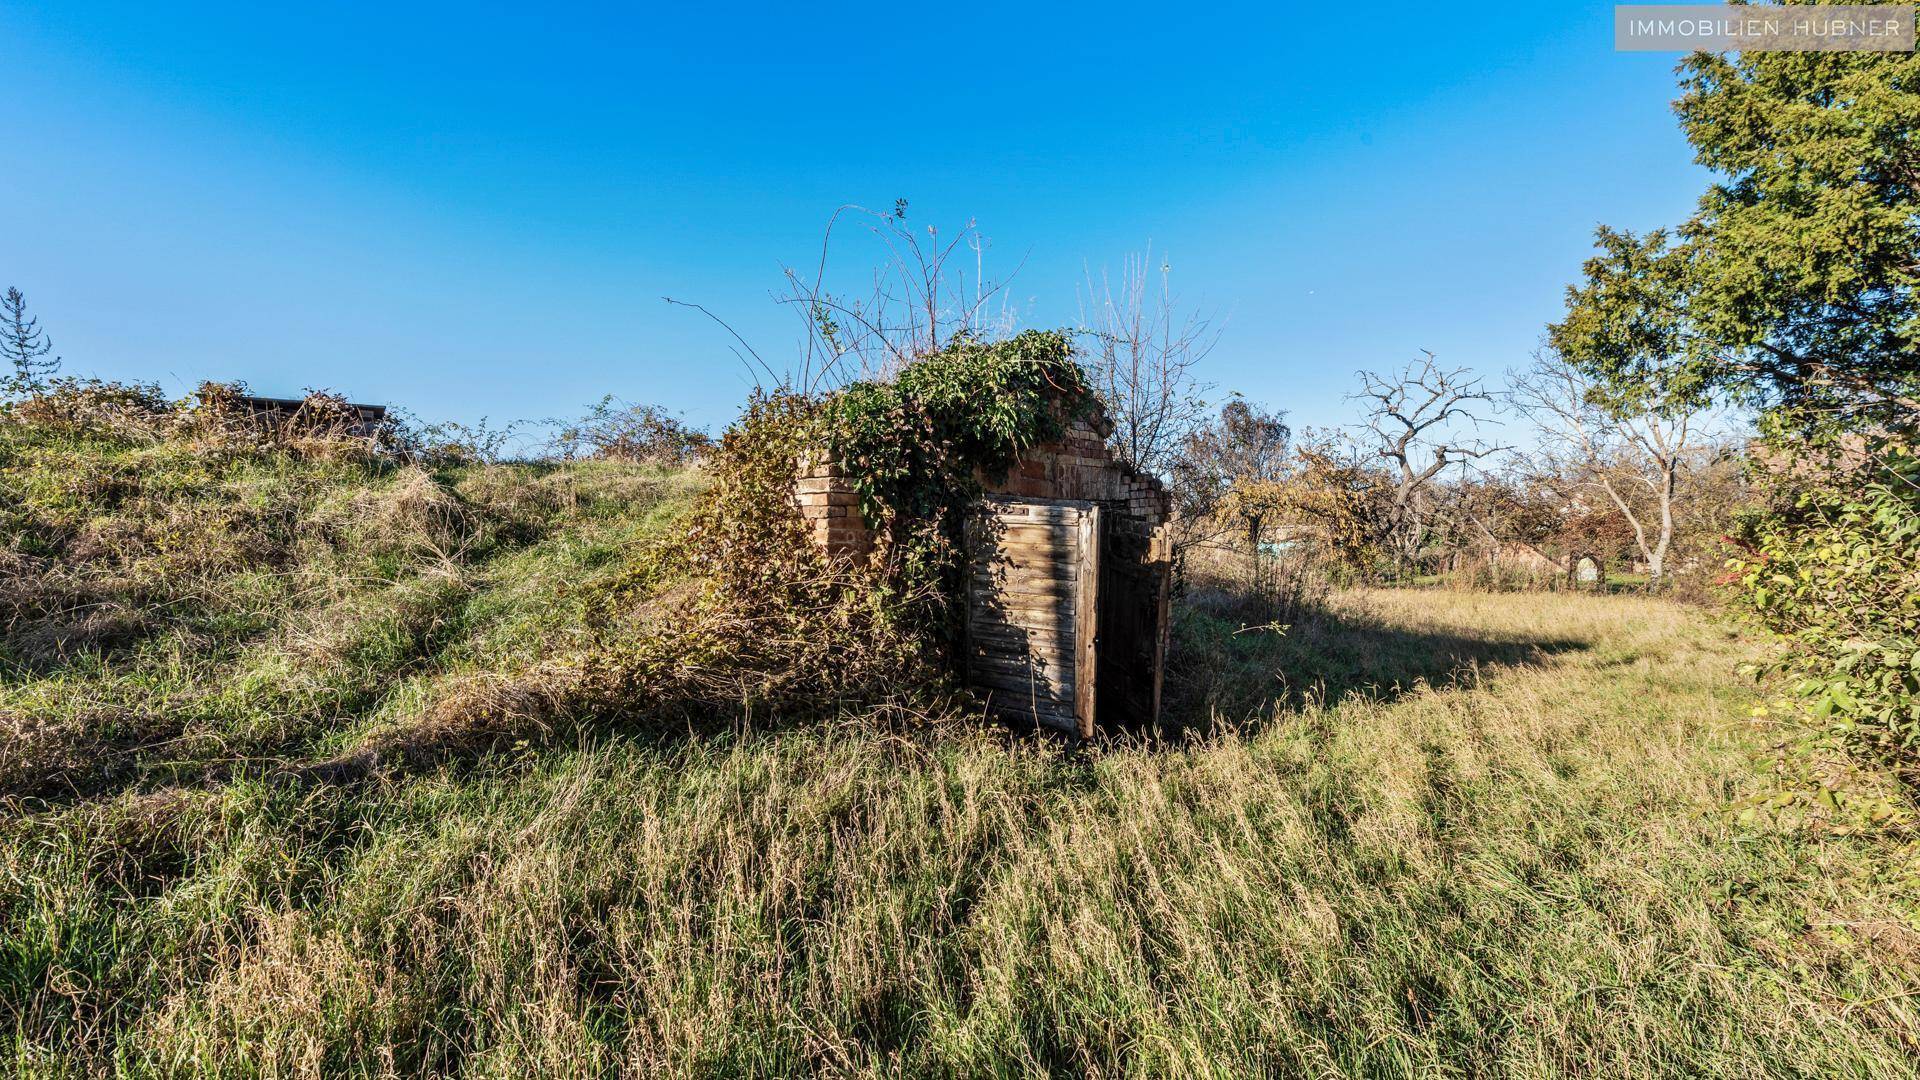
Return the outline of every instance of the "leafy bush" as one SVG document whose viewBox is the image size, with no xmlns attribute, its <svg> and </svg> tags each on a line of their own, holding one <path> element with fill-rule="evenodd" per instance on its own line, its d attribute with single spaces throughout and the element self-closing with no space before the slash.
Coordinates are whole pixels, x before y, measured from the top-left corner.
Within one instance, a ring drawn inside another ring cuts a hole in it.
<svg viewBox="0 0 1920 1080">
<path fill-rule="evenodd" d="M 1869 452 L 1864 484 L 1832 480 L 1799 486 L 1778 506 L 1748 518 L 1739 539 L 1742 553 L 1728 564 L 1740 603 L 1789 644 L 1779 668 L 1795 677 L 1794 688 L 1808 702 L 1813 719 L 1844 741 L 1894 759 L 1913 779 L 1920 771 L 1920 460 L 1910 442 L 1891 438 Z"/>
<path fill-rule="evenodd" d="M 907 599 L 925 628 L 937 627 L 947 614 L 941 597 L 952 594 L 959 567 L 960 511 L 981 492 L 979 476 L 1003 477 L 1024 447 L 1060 437 L 1072 416 L 1060 410 L 1090 409 L 1095 400 L 1066 335 L 1057 331 L 1026 331 L 1008 340 L 988 343 L 966 337 L 905 367 L 891 382 L 855 382 L 827 401 L 821 417 L 822 439 L 853 480 L 866 521 L 886 538 L 885 569 L 900 595 Z"/>
<path fill-rule="evenodd" d="M 591 458 L 675 466 L 685 464 L 710 447 L 711 439 L 704 433 L 688 427 L 685 422 L 658 406 L 628 404 L 609 394 L 576 420 L 560 422 L 554 445 L 565 459 Z"/>
</svg>

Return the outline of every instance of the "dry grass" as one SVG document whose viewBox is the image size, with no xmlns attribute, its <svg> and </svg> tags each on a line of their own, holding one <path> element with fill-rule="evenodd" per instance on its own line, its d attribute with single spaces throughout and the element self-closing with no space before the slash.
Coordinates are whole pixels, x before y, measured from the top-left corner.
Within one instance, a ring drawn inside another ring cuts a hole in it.
<svg viewBox="0 0 1920 1080">
<path fill-rule="evenodd" d="M 1627 597 L 1379 591 L 1299 605 L 1276 633 L 1271 605 L 1200 591 L 1181 611 L 1175 689 L 1191 738 L 1072 752 L 953 722 L 901 736 L 878 724 L 817 722 L 760 732 L 779 672 L 718 672 L 641 642 L 621 657 L 649 677 L 600 682 L 581 652 L 619 652 L 619 634 L 692 610 L 647 555 L 682 523 L 697 478 L 606 464 L 425 470 L 271 450 L 209 456 L 175 441 L 0 426 L 0 868 L 0 1067 L 26 1076 L 1012 1075 L 1914 1075 L 1920 1041 L 1920 943 L 1915 852 L 1896 828 L 1850 835 L 1727 812 L 1773 780 L 1753 766 L 1771 736 L 1746 719 L 1754 690 L 1732 674 L 1755 648 L 1695 609 Z M 823 642 L 776 642 L 730 662 L 770 664 Z M 654 644 L 744 636 L 688 622 Z M 634 686 L 706 709 L 685 719 Z M 610 636 L 596 597 L 624 597 Z"/>
<path fill-rule="evenodd" d="M 571 750 L 505 749 L 478 765 L 343 789 L 241 781 L 165 803 L 128 796 L 16 823 L 0 836 L 0 881 L 11 883 L 0 999 L 10 1011 L 11 1059 L 22 1073 L 275 1076 L 406 1075 L 1461 1075 L 1912 1076 L 1920 1044 L 1920 953 L 1909 852 L 1892 835 L 1844 836 L 1739 825 L 1723 808 L 1753 787 L 1750 693 L 1730 672 L 1752 647 L 1692 609 L 1634 598 L 1428 592 L 1347 594 L 1324 622 L 1259 646 L 1272 664 L 1319 662 L 1320 650 L 1376 649 L 1302 696 L 1284 687 L 1230 717 L 1234 730 L 1183 746 L 1070 753 L 961 728 L 909 739 L 831 727 L 689 741 L 615 731 Z"/>
</svg>

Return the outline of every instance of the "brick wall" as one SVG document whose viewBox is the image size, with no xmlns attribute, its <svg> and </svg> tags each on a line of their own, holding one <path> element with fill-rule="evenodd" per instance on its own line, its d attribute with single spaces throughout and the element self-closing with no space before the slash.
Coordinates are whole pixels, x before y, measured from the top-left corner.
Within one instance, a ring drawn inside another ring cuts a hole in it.
<svg viewBox="0 0 1920 1080">
<path fill-rule="evenodd" d="M 804 459 L 798 463 L 795 487 L 795 499 L 811 530 L 814 542 L 829 554 L 861 556 L 871 551 L 874 545 L 874 533 L 867 526 L 859 510 L 857 492 L 839 464 L 821 456 Z"/>
<path fill-rule="evenodd" d="M 1037 498 L 1095 501 L 1123 515 L 1126 525 L 1147 538 L 1171 516 L 1170 496 L 1156 478 L 1139 474 L 1117 462 L 1107 448 L 1098 421 L 1075 421 L 1061 440 L 1031 447 L 1004 477 L 979 476 L 988 493 Z M 863 555 L 874 549 L 875 537 L 861 516 L 852 483 L 838 464 L 818 457 L 799 462 L 794 495 L 818 545 L 831 554 Z"/>
</svg>

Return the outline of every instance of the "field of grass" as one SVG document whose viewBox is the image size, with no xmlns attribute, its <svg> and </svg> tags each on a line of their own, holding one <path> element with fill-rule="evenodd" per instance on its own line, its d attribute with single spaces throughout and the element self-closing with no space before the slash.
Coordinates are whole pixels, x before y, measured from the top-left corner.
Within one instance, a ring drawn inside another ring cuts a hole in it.
<svg viewBox="0 0 1920 1080">
<path fill-rule="evenodd" d="M 402 759 L 345 778 L 311 767 L 414 727 L 591 639 L 584 597 L 676 525 L 698 480 L 620 467 L 403 470 L 261 458 L 209 463 L 168 447 L 109 446 L 15 435 L 0 438 L 0 523 L 12 596 L 0 619 L 0 1068 L 31 1076 L 794 1075 L 1439 1075 L 1912 1076 L 1920 1073 L 1920 867 L 1899 836 L 1744 823 L 1726 809 L 1769 783 L 1753 766 L 1772 736 L 1748 718 L 1755 689 L 1734 671 L 1757 647 L 1697 609 L 1623 595 L 1349 592 L 1284 634 L 1240 632 L 1225 601 L 1198 594 L 1182 607 L 1173 691 L 1195 734 L 1176 743 L 1066 749 L 956 719 L 905 733 L 848 722 L 688 733 L 615 716 Z"/>
</svg>

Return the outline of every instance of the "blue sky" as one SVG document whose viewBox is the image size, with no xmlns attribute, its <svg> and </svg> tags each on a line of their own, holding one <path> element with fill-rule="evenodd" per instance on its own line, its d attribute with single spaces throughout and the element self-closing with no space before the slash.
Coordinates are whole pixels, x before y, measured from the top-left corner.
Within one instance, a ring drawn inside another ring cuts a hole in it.
<svg viewBox="0 0 1920 1080">
<path fill-rule="evenodd" d="M 1523 362 L 1587 253 L 1596 223 L 1649 228 L 1684 217 L 1704 182 L 1670 114 L 1675 56 L 1613 52 L 1610 4 L 1480 4 L 1477 18 L 1426 23 L 1409 7 L 1356 42 L 1279 5 L 757 7 L 328 6 L 311 14 L 246 7 L 0 3 L 0 81 L 8 149 L 0 170 L 0 283 L 22 287 L 74 373 L 156 381 L 178 393 L 202 379 L 242 379 L 271 394 L 320 385 L 436 418 L 517 420 L 574 413 L 604 393 L 667 405 L 715 428 L 731 418 L 749 383 L 719 327 L 659 297 L 697 300 L 725 317 L 771 359 L 795 351 L 795 325 L 772 301 L 783 265 L 808 261 L 835 206 L 908 201 L 918 224 L 979 223 L 1031 326 L 1071 324 L 1083 265 L 1112 266 L 1151 240 L 1185 298 L 1229 315 L 1209 377 L 1317 425 L 1350 420 L 1354 369 L 1399 364 L 1421 348 L 1491 373 Z"/>
</svg>

